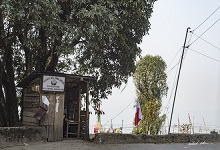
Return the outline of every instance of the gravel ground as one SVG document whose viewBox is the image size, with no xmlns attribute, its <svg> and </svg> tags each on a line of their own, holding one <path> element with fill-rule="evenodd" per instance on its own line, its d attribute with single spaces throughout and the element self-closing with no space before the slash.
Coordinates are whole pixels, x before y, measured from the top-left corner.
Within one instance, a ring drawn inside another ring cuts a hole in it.
<svg viewBox="0 0 220 150">
<path fill-rule="evenodd" d="M 98 150 L 147 150 L 220 150 L 220 143 L 214 143 L 216 144 L 210 143 L 201 143 L 196 144 L 196 143 L 176 144 L 96 144 L 88 142 L 86 142 L 78 140 L 63 140 L 65 141 L 57 142 L 37 143 L 27 144 L 29 143 L 24 143 L 24 145 L 20 146 L 12 146 L 10 147 L 0 148 L 0 150 L 71 150 Z"/>
</svg>

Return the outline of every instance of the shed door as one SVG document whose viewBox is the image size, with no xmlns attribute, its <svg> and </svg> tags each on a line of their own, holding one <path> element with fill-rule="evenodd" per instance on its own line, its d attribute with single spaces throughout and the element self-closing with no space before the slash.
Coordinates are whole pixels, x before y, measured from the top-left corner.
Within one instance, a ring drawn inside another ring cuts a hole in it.
<svg viewBox="0 0 220 150">
<path fill-rule="evenodd" d="M 64 94 L 58 94 L 55 93 L 51 94 L 45 94 L 41 97 L 43 98 L 43 96 L 46 96 L 47 100 L 48 98 L 49 104 L 48 111 L 44 117 L 41 121 L 41 125 L 46 126 L 47 132 L 48 141 L 59 141 L 63 140 L 63 128 L 64 110 Z M 46 105 L 42 103 L 44 102 L 41 103 L 44 105 Z"/>
</svg>

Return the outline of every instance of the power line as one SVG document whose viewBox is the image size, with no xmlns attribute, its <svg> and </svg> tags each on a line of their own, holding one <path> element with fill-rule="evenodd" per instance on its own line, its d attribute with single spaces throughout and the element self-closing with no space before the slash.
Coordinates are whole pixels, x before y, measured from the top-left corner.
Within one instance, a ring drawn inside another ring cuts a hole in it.
<svg viewBox="0 0 220 150">
<path fill-rule="evenodd" d="M 175 82 L 177 74 L 178 69 L 177 71 L 176 69 L 176 73 L 174 78 L 173 87 L 172 88 L 170 97 L 168 102 L 164 110 L 164 114 L 165 113 L 165 109 L 167 109 L 166 115 L 168 112 L 168 106 L 170 102 L 171 98 L 173 94 L 174 89 L 176 82 Z M 172 67 L 168 72 L 167 70 L 167 74 L 170 72 L 179 65 L 181 58 L 180 58 L 177 64 Z M 187 46 L 190 42 L 192 37 L 192 33 L 190 37 L 189 40 L 187 36 L 186 38 L 188 39 L 187 44 Z M 178 52 L 175 56 L 174 59 L 176 57 L 179 52 L 179 51 L 183 48 L 181 47 Z M 183 57 L 183 62 L 185 60 L 186 52 L 185 55 Z M 171 63 L 173 61 L 172 59 Z"/>
<path fill-rule="evenodd" d="M 134 113 L 135 112 L 131 112 L 128 116 L 127 114 L 127 118 L 123 119 L 125 121 L 130 118 L 131 118 L 131 117 Z"/>
<path fill-rule="evenodd" d="M 219 18 L 207 29 L 199 36 L 190 44 L 186 47 L 188 47 L 195 43 L 199 38 L 200 38 L 210 29 L 220 20 L 220 18 Z"/>
<path fill-rule="evenodd" d="M 218 60 L 209 56 L 206 55 L 202 53 L 197 51 L 190 48 L 186 48 L 196 53 L 206 57 L 210 59 L 220 63 L 220 60 Z"/>
<path fill-rule="evenodd" d="M 171 72 L 174 68 L 176 68 L 180 62 L 180 58 L 178 62 L 178 63 L 174 65 L 171 69 L 166 72 L 168 75 L 170 71 Z M 183 55 L 183 60 L 184 62 L 187 52 L 187 51 L 186 50 L 184 57 Z"/>
<path fill-rule="evenodd" d="M 175 67 L 177 67 L 180 62 L 180 59 L 177 64 L 173 66 L 170 70 L 167 71 L 167 74 L 172 71 Z"/>
<path fill-rule="evenodd" d="M 193 30 L 194 32 L 196 30 L 201 26 L 214 14 L 220 7 L 219 5 L 217 9 L 215 9 L 215 11 L 208 16 L 204 21 Z"/>
<path fill-rule="evenodd" d="M 175 75 L 172 89 L 170 97 L 168 102 L 164 110 L 164 114 L 165 113 L 165 109 L 167 109 L 166 115 L 168 112 L 168 106 L 169 104 L 174 90 L 175 84 L 178 84 L 175 82 L 178 70 L 177 70 Z M 175 68 L 180 64 L 181 58 L 180 58 L 177 64 L 174 66 L 168 71 L 167 70 L 167 74 Z M 189 40 L 187 36 L 186 39 L 187 40 L 188 39 L 187 43 L 187 46 L 190 42 L 192 37 L 192 32 L 191 35 L 189 38 Z M 184 62 L 187 52 L 186 50 L 184 57 L 183 55 L 183 62 Z M 181 46 L 181 48 L 178 52 L 179 54 L 179 52 L 182 48 Z"/>
<path fill-rule="evenodd" d="M 181 46 L 177 53 L 175 55 L 170 62 L 167 67 L 168 68 L 176 57 L 182 48 L 182 46 Z"/>
<path fill-rule="evenodd" d="M 189 40 L 187 36 L 188 41 L 187 41 L 186 45 L 189 45 L 190 41 L 191 41 L 192 37 L 193 34 L 190 32 L 189 32 L 190 34 L 189 37 L 190 35 Z M 185 54 L 183 57 L 183 61 L 185 61 L 186 56 L 188 52 L 188 49 L 187 51 L 186 49 Z"/>
<path fill-rule="evenodd" d="M 128 108 L 131 104 L 132 102 L 133 104 L 134 100 L 132 101 L 120 112 L 114 117 L 113 116 L 112 120 L 119 116 L 122 112 Z"/>
<path fill-rule="evenodd" d="M 168 111 L 168 106 L 170 102 L 171 98 L 173 94 L 174 89 L 176 82 L 175 82 L 178 70 L 177 68 L 176 73 L 174 78 L 173 87 L 172 88 L 170 97 L 168 102 L 164 110 L 164 114 L 165 113 L 165 109 L 167 109 L 166 115 Z M 175 68 L 177 67 L 180 62 L 180 59 L 182 58 L 180 58 L 177 64 L 167 72 L 167 74 Z M 184 59 L 186 54 L 186 52 L 183 59 L 183 63 L 185 59 Z M 191 38 L 190 37 L 190 39 L 191 39 Z M 188 40 L 188 42 L 189 42 L 189 41 Z"/>
<path fill-rule="evenodd" d="M 169 64 L 167 68 L 169 67 L 178 54 L 183 47 L 182 45 L 180 48 L 173 58 Z M 177 64 L 174 66 L 168 71 L 166 72 L 168 73 L 174 69 L 180 62 L 180 59 Z M 192 37 L 192 32 L 191 35 L 189 39 L 188 40 L 186 45 L 189 45 L 190 42 Z M 187 36 L 187 38 L 188 38 L 188 37 Z M 185 57 L 185 56 L 184 55 L 184 57 Z"/>
<path fill-rule="evenodd" d="M 174 79 L 173 85 L 170 96 L 169 100 L 164 110 L 164 114 L 165 113 L 165 109 L 167 109 L 166 116 L 168 112 L 168 106 L 172 97 L 175 86 L 176 82 L 175 83 L 177 74 L 178 73 L 178 69 L 177 68 L 176 73 Z M 178 62 L 177 66 L 179 64 Z"/>
<path fill-rule="evenodd" d="M 198 37 L 202 40 L 214 47 L 219 50 L 220 50 L 220 48 L 211 43 L 204 39 L 200 37 L 194 33 L 192 31 L 192 34 Z"/>
<path fill-rule="evenodd" d="M 121 93 L 124 91 L 127 86 L 128 82 L 128 80 L 124 87 L 121 91 Z"/>
<path fill-rule="evenodd" d="M 168 72 L 167 70 L 167 74 L 170 72 L 180 64 L 181 58 L 180 58 L 177 64 L 172 67 Z M 186 45 L 189 45 L 190 42 L 192 37 L 192 32 L 191 35 L 189 39 L 188 40 Z M 184 62 L 188 51 L 186 50 L 184 55 L 183 58 L 183 62 Z M 188 37 L 187 36 L 187 38 L 188 38 Z M 181 48 L 182 48 L 182 47 L 181 46 Z"/>
<path fill-rule="evenodd" d="M 167 109 L 167 113 L 168 111 L 168 106 L 170 102 L 173 92 L 175 84 L 175 81 L 177 73 L 178 70 L 177 70 L 175 75 L 172 89 L 170 97 L 168 102 L 165 108 Z M 170 72 L 180 64 L 180 62 L 181 58 L 180 58 L 177 64 L 174 66 L 168 71 L 167 70 L 167 74 Z M 188 41 L 186 42 L 189 43 L 192 37 L 192 33 Z M 187 53 L 185 53 L 185 55 L 183 57 L 183 63 L 185 59 Z"/>
<path fill-rule="evenodd" d="M 131 105 L 131 103 L 135 101 L 134 99 L 133 101 L 132 101 L 121 111 L 114 117 L 111 119 L 112 120 L 119 116 L 119 115 Z M 104 126 L 110 121 L 111 120 L 107 121 Z"/>
</svg>

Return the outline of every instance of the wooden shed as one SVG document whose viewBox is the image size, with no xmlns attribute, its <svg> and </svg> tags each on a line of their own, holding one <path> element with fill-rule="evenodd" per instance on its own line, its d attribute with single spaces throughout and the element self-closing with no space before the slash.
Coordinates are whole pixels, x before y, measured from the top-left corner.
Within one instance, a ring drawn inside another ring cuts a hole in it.
<svg viewBox="0 0 220 150">
<path fill-rule="evenodd" d="M 75 137 L 87 140 L 89 139 L 89 82 L 94 78 L 87 76 L 83 76 L 68 74 L 59 73 L 43 72 L 33 72 L 22 80 L 17 86 L 22 88 L 21 115 L 22 123 L 23 126 L 42 126 L 46 128 L 48 141 L 58 141 L 63 140 L 63 138 Z"/>
</svg>

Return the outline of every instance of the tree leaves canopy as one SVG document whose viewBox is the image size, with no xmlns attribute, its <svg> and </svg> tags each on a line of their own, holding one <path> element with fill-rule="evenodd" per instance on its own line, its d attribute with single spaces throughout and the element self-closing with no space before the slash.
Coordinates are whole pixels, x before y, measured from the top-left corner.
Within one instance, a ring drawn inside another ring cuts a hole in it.
<svg viewBox="0 0 220 150">
<path fill-rule="evenodd" d="M 148 32 L 150 25 L 149 19 L 151 15 L 153 5 L 143 0 L 129 1 L 115 1 L 111 0 L 105 1 L 100 0 L 94 1 L 82 0 L 84 1 L 72 0 L 37 0 L 39 1 L 23 0 L 19 1 L 13 0 L 8 0 L 3 3 L 4 8 L 8 13 L 5 17 L 5 31 L 11 31 L 11 35 L 15 36 L 17 39 L 13 41 L 17 46 L 18 50 L 16 60 L 23 54 L 27 59 L 28 52 L 33 63 L 31 68 L 18 68 L 23 72 L 30 70 L 34 67 L 37 70 L 45 70 L 46 65 L 53 53 L 57 53 L 59 57 L 59 62 L 55 68 L 60 71 L 69 71 L 70 68 L 73 73 L 92 75 L 97 77 L 100 88 L 99 92 L 102 93 L 101 98 L 106 98 L 106 92 L 110 93 L 112 85 L 119 87 L 121 83 L 127 81 L 128 76 L 134 71 L 136 57 L 140 54 L 141 50 L 137 45 L 142 41 L 142 37 Z M 31 62 L 22 62 L 26 65 Z M 18 67 L 21 62 L 17 62 Z"/>
<path fill-rule="evenodd" d="M 14 72 L 12 75 L 16 78 L 10 82 L 17 82 L 34 70 L 39 71 L 55 71 L 94 76 L 97 80 L 94 82 L 92 95 L 96 101 L 106 97 L 111 93 L 112 87 L 119 87 L 123 82 L 127 82 L 128 77 L 135 71 L 135 63 L 136 57 L 140 55 L 141 51 L 137 44 L 140 44 L 144 35 L 148 33 L 150 26 L 149 18 L 152 12 L 154 1 L 136 0 L 121 0 L 117 1 L 113 0 L 60 0 L 39 0 L 35 1 L 31 0 L 0 0 L 0 40 L 2 41 L 0 45 L 1 64 L 1 68 L 7 72 L 7 65 L 1 62 L 6 59 L 6 53 L 10 52 L 12 56 L 12 65 Z"/>
<path fill-rule="evenodd" d="M 160 116 L 160 111 L 162 104 L 162 97 L 166 95 L 168 89 L 166 81 L 167 77 L 166 72 L 165 74 L 166 64 L 160 56 L 156 56 L 146 55 L 145 57 L 141 58 L 138 62 L 136 66 L 137 68 L 133 77 L 134 77 L 134 83 L 135 83 L 138 100 L 140 101 L 141 105 L 142 112 L 143 118 L 140 124 L 141 127 L 139 131 L 135 131 L 138 132 L 149 134 L 158 134 L 160 128 L 162 124 L 165 120 L 165 115 Z"/>
<path fill-rule="evenodd" d="M 142 59 L 138 62 L 136 66 L 137 68 L 134 75 L 134 82 L 137 90 L 137 94 L 143 97 L 142 99 L 149 100 L 154 99 L 161 100 L 162 97 L 166 95 L 168 88 L 166 82 L 167 76 L 165 72 L 166 66 L 166 64 L 160 56 L 154 56 L 146 55 L 145 57 L 141 58 Z"/>
</svg>

